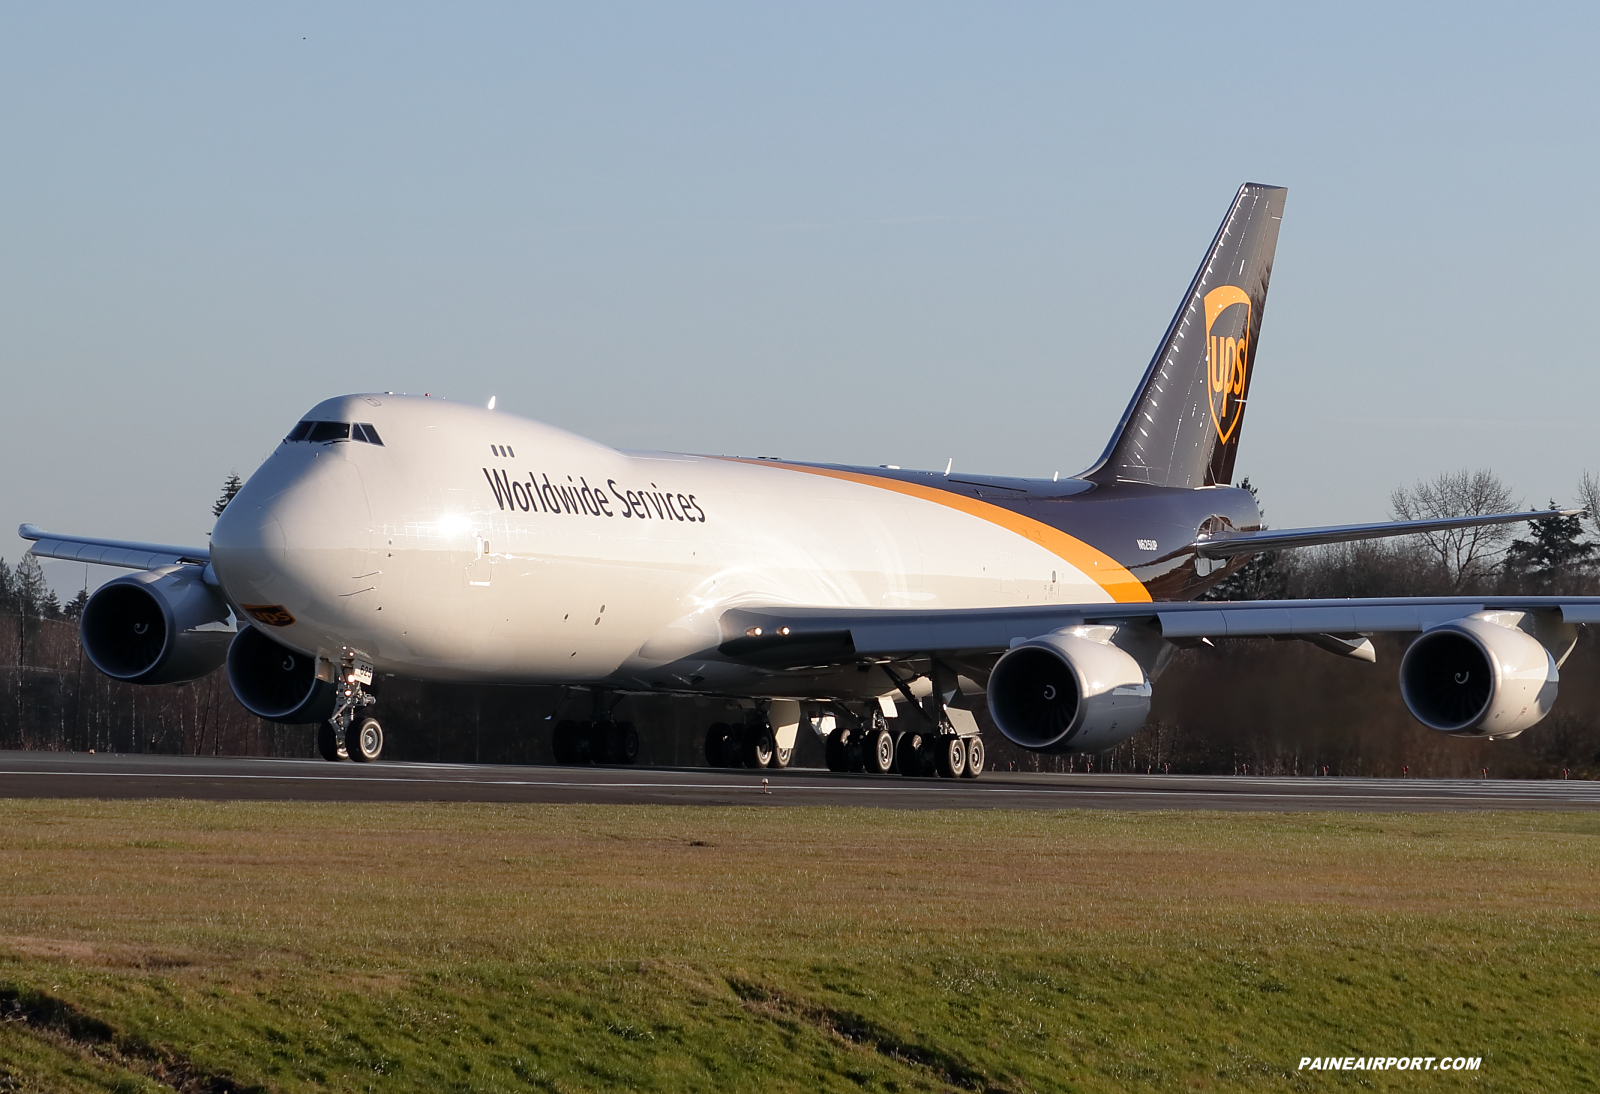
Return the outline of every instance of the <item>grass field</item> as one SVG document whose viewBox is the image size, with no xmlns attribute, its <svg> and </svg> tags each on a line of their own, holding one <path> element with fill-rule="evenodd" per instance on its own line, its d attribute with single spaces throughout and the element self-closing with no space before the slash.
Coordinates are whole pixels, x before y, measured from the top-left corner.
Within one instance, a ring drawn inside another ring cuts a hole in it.
<svg viewBox="0 0 1600 1094">
<path fill-rule="evenodd" d="M 68 802 L 0 802 L 0 1090 L 814 1090 L 1400 1090 L 1586 1090 L 1600 1080 L 1600 816 L 1547 814 L 1385 815 L 1153 814 L 399 805 Z M 1301 1056 L 1482 1056 L 1475 1073 L 1295 1072 Z"/>
</svg>

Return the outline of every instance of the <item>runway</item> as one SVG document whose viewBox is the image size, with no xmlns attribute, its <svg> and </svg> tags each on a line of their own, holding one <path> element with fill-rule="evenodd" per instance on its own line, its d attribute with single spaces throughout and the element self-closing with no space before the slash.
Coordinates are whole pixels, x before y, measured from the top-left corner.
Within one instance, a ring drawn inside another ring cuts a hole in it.
<svg viewBox="0 0 1600 1094">
<path fill-rule="evenodd" d="M 841 774 L 818 770 L 748 771 L 689 768 L 528 767 L 397 763 L 358 764 L 304 760 L 0 751 L 0 798 L 154 799 L 159 798 L 284 801 L 430 801 L 577 804 L 663 804 L 709 806 L 848 806 L 908 809 L 1058 809 L 1304 811 L 1600 810 L 1600 782 L 1576 781 L 1368 779 L 1325 777 L 1235 777 L 991 772 L 976 780 L 912 779 Z"/>
</svg>

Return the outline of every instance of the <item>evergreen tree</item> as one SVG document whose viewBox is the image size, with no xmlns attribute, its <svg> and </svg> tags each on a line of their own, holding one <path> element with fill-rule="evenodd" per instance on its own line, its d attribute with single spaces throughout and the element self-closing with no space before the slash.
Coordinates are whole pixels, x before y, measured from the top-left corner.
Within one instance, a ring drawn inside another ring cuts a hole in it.
<svg viewBox="0 0 1600 1094">
<path fill-rule="evenodd" d="M 64 619 L 75 621 L 80 620 L 89 598 L 89 592 L 86 586 L 78 592 L 72 600 L 62 607 L 61 612 Z"/>
<path fill-rule="evenodd" d="M 1581 569 L 1593 564 L 1600 545 L 1583 540 L 1582 517 L 1558 517 L 1532 522 L 1528 539 L 1515 539 L 1507 549 L 1505 563 L 1507 574 L 1514 579 L 1528 579 L 1546 587 L 1563 578 L 1573 576 Z M 1549 508 L 1553 510 L 1559 508 L 1552 498 Z"/>
<path fill-rule="evenodd" d="M 50 592 L 37 557 L 30 553 L 24 555 L 16 566 L 12 580 L 14 597 L 17 609 L 22 615 L 37 618 L 41 616 L 47 605 L 47 592 L 52 600 L 55 595 Z M 55 607 L 59 612 L 59 603 Z"/>
<path fill-rule="evenodd" d="M 4 560 L 0 558 L 0 612 L 15 613 L 18 609 L 15 591 L 15 583 L 11 569 Z"/>
<path fill-rule="evenodd" d="M 212 511 L 214 517 L 219 517 L 231 501 L 237 494 L 242 487 L 242 479 L 235 473 L 230 473 L 223 485 L 222 492 L 218 500 L 214 503 Z"/>
<path fill-rule="evenodd" d="M 1275 550 L 1254 555 L 1244 567 L 1225 578 L 1200 598 L 1207 600 L 1233 600 L 1238 601 L 1284 599 L 1288 596 L 1288 575 L 1280 564 L 1280 553 Z M 1260 509 L 1258 491 L 1246 476 L 1237 486 L 1245 490 L 1255 498 L 1264 523 L 1264 511 Z"/>
</svg>

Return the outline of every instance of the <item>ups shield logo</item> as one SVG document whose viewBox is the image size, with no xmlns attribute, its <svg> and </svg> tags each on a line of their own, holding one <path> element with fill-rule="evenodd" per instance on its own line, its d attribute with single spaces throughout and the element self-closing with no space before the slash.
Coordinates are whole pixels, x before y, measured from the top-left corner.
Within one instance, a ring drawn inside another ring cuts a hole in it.
<svg viewBox="0 0 1600 1094">
<path fill-rule="evenodd" d="M 1250 299 L 1245 290 L 1226 284 L 1213 290 L 1204 297 L 1206 341 L 1207 383 L 1211 413 L 1220 442 L 1227 445 L 1236 431 L 1242 416 L 1249 363 Z"/>
<path fill-rule="evenodd" d="M 287 609 L 280 605 L 258 605 L 244 604 L 239 606 L 255 621 L 267 625 L 277 627 L 286 627 L 295 623 L 295 619 Z"/>
</svg>

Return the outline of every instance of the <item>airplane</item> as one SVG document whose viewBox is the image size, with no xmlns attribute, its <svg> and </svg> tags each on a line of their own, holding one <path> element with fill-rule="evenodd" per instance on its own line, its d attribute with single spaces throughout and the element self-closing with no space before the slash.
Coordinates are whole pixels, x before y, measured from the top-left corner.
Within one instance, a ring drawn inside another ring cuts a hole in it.
<svg viewBox="0 0 1600 1094">
<path fill-rule="evenodd" d="M 612 715 L 627 695 L 717 696 L 737 702 L 744 721 L 709 725 L 705 752 L 711 765 L 788 766 L 801 728 L 820 735 L 830 770 L 976 778 L 986 766 L 978 709 L 1014 744 L 1037 752 L 1103 752 L 1145 723 L 1155 682 L 1178 649 L 1241 636 L 1303 639 L 1340 656 L 1375 661 L 1373 634 L 1414 634 L 1399 667 L 1401 697 L 1422 725 L 1460 737 L 1511 738 L 1549 714 L 1577 626 L 1600 622 L 1600 598 L 1516 596 L 1233 602 L 1196 599 L 1259 552 L 1569 515 L 1569 510 L 1268 530 L 1251 493 L 1232 485 L 1286 189 L 1242 185 L 1099 460 L 1074 477 L 1034 478 L 615 449 L 544 423 L 436 397 L 373 393 L 332 397 L 311 408 L 223 510 L 207 549 L 60 535 L 22 525 L 36 555 L 134 569 L 96 591 L 81 616 L 81 645 L 96 669 L 117 680 L 150 685 L 193 680 L 222 666 L 241 705 L 264 720 L 315 725 L 323 758 L 377 761 L 385 740 L 372 708 L 383 676 L 568 687 L 589 698 L 589 718 L 555 723 L 550 744 L 560 763 L 635 763 L 639 730 Z"/>
</svg>

